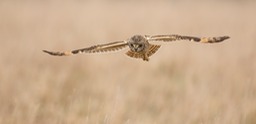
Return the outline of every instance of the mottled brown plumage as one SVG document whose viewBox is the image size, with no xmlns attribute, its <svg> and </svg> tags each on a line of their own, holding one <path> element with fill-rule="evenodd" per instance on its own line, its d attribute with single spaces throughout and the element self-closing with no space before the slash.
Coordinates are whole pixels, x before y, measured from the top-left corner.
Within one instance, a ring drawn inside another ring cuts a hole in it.
<svg viewBox="0 0 256 124">
<path fill-rule="evenodd" d="M 56 56 L 67 56 L 75 54 L 84 53 L 88 53 L 107 52 L 120 50 L 127 47 L 127 46 L 131 49 L 125 54 L 127 55 L 134 58 L 140 58 L 144 60 L 145 61 L 149 61 L 149 57 L 153 55 L 160 47 L 160 45 L 156 45 L 152 44 L 151 43 L 159 41 L 168 42 L 180 40 L 192 41 L 204 43 L 216 43 L 221 42 L 231 37 L 227 36 L 215 37 L 201 37 L 203 38 L 189 36 L 173 35 L 152 35 L 154 36 L 146 35 L 135 35 L 130 38 L 126 40 L 122 41 L 118 41 L 105 44 L 96 45 L 89 47 L 75 50 L 71 51 L 61 52 L 55 52 L 44 50 L 43 51 L 43 52 Z"/>
</svg>

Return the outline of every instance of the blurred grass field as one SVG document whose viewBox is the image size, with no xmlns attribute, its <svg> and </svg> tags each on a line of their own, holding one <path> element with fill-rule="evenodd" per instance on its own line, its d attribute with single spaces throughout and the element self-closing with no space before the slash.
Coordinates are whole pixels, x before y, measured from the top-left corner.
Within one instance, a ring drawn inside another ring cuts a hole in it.
<svg viewBox="0 0 256 124">
<path fill-rule="evenodd" d="M 149 2 L 143 1 L 139 2 L 133 1 L 129 2 L 83 1 L 16 1 L 0 1 L 0 4 L 0 120 L 0 124 L 97 124 L 164 124 L 168 123 L 175 124 L 256 124 L 256 2 L 229 1 L 217 2 L 208 1 L 204 2 L 200 1 L 192 2 L 169 1 Z M 108 54 L 87 54 L 68 57 L 53 57 L 42 53 L 43 49 L 62 51 L 75 49 L 102 43 L 125 39 L 135 34 L 145 34 L 149 35 L 160 34 L 176 34 L 196 36 L 219 36 L 228 35 L 232 38 L 219 44 L 202 44 L 191 42 L 181 41 L 165 43 L 157 53 L 151 57 L 149 62 L 130 58 L 124 54 L 127 50 Z"/>
</svg>

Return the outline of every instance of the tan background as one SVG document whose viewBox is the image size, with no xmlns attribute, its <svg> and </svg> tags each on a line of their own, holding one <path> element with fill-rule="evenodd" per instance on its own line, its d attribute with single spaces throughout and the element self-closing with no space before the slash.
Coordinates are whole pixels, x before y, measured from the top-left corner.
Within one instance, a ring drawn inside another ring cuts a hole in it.
<svg viewBox="0 0 256 124">
<path fill-rule="evenodd" d="M 142 1 L 138 2 L 134 0 L 130 2 L 120 1 L 84 1 L 80 0 L 74 1 L 21 1 L 0 1 L 0 8 L 0 124 L 7 124 L 83 124 L 168 124 L 256 124 L 256 118 L 256 3 L 249 1 L 197 1 L 193 2 L 185 1 Z M 198 36 L 217 36 L 228 35 L 232 38 L 220 44 L 202 44 L 183 41 L 167 43 L 147 62 L 130 58 L 124 54 L 126 50 L 120 52 L 107 54 L 88 54 L 69 57 L 54 57 L 44 54 L 41 50 L 45 49 L 52 50 L 69 50 L 112 41 L 125 39 L 135 34 L 176 34 Z"/>
</svg>

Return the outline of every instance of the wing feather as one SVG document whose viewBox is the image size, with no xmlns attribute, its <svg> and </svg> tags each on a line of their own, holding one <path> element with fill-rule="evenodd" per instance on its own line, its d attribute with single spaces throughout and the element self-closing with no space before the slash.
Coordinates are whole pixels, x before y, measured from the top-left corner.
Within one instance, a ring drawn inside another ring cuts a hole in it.
<svg viewBox="0 0 256 124">
<path fill-rule="evenodd" d="M 105 52 L 116 51 L 124 48 L 128 45 L 126 41 L 115 41 L 117 42 L 113 42 L 105 44 L 96 45 L 89 47 L 75 50 L 71 51 L 61 52 L 54 52 L 46 50 L 44 50 L 42 51 L 51 55 L 58 56 L 67 56 L 75 54 L 86 53 L 94 53 Z"/>
<path fill-rule="evenodd" d="M 148 50 L 148 55 L 149 57 L 155 53 L 156 53 L 156 52 L 161 46 L 160 45 L 156 45 L 150 44 L 149 51 Z"/>
<path fill-rule="evenodd" d="M 146 36 L 146 38 L 150 41 L 159 41 L 168 42 L 180 40 L 185 40 L 198 42 L 207 43 L 214 43 L 221 42 L 225 40 L 231 38 L 228 36 L 212 37 L 201 37 L 203 38 L 190 36 L 172 35 L 154 35 L 152 36 Z"/>
</svg>

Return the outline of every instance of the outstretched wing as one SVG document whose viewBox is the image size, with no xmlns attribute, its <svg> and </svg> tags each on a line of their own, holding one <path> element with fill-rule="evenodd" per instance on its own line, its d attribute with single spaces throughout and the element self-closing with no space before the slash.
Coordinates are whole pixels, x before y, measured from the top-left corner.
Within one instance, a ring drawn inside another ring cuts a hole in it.
<svg viewBox="0 0 256 124">
<path fill-rule="evenodd" d="M 117 42 L 113 42 L 105 44 L 96 45 L 86 48 L 79 49 L 71 51 L 61 52 L 55 52 L 44 50 L 42 51 L 51 55 L 58 56 L 66 56 L 75 54 L 86 53 L 92 53 L 103 52 L 116 51 L 124 48 L 128 45 L 126 41 L 115 41 Z"/>
<path fill-rule="evenodd" d="M 172 35 L 154 35 L 152 36 L 146 36 L 146 38 L 150 41 L 162 41 L 167 42 L 181 40 L 185 40 L 198 42 L 207 43 L 214 43 L 221 42 L 231 37 L 227 36 L 213 37 L 201 37 L 203 38 L 190 36 Z"/>
</svg>

